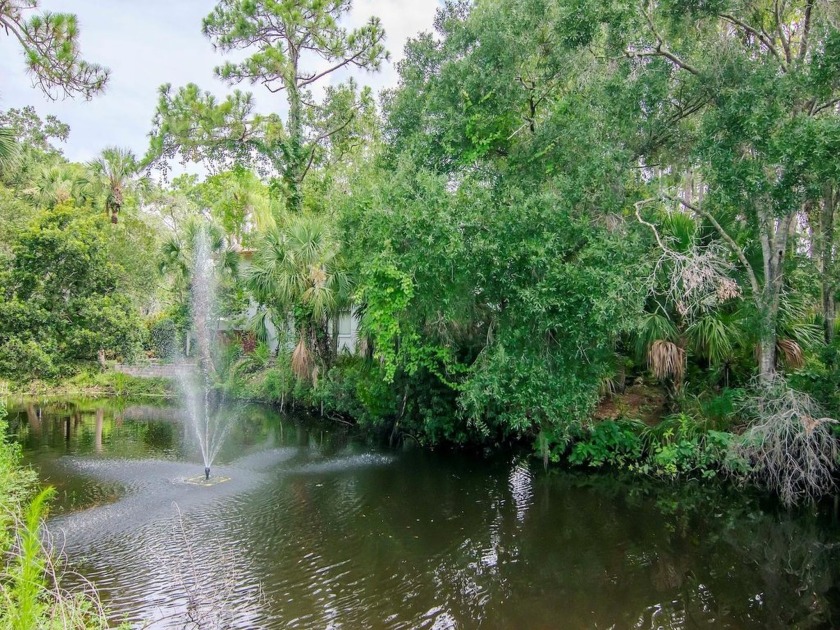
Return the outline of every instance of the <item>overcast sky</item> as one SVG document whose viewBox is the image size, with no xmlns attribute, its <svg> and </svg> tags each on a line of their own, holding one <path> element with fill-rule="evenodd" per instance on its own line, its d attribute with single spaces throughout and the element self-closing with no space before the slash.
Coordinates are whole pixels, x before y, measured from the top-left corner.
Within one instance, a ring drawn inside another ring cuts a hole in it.
<svg viewBox="0 0 840 630">
<path fill-rule="evenodd" d="M 230 90 L 213 77 L 213 68 L 224 60 L 200 32 L 202 18 L 210 12 L 215 4 L 213 0 L 44 0 L 41 7 L 47 11 L 76 13 L 80 21 L 82 57 L 109 67 L 112 73 L 106 93 L 90 101 L 70 100 L 51 102 L 31 87 L 31 81 L 26 74 L 19 46 L 8 37 L 0 36 L 0 109 L 33 105 L 41 116 L 52 113 L 71 126 L 71 134 L 63 152 L 73 161 L 88 161 L 109 145 L 128 147 L 141 157 L 145 152 L 159 86 L 165 82 L 178 86 L 192 82 L 221 96 Z M 363 23 L 372 15 L 380 16 L 387 35 L 386 46 L 391 53 L 391 60 L 378 74 L 356 73 L 358 81 L 377 90 L 396 85 L 397 79 L 394 63 L 400 59 L 407 39 L 423 31 L 430 31 L 438 0 L 354 0 L 353 9 L 347 21 L 350 27 Z M 285 111 L 285 97 L 281 94 L 274 95 L 256 85 L 253 89 L 260 111 Z"/>
</svg>

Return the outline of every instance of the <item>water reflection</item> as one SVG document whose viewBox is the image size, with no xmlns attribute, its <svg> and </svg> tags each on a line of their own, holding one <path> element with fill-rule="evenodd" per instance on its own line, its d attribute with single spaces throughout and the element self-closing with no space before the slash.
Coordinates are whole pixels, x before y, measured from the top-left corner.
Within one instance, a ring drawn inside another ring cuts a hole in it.
<svg viewBox="0 0 840 630">
<path fill-rule="evenodd" d="M 303 422 L 255 406 L 242 413 L 220 458 L 221 470 L 232 481 L 205 489 L 181 482 L 195 471 L 195 448 L 177 413 L 171 409 L 79 401 L 54 405 L 22 405 L 11 419 L 31 461 L 64 490 L 52 528 L 65 531 L 71 560 L 103 589 L 111 609 L 133 621 L 156 620 L 159 627 L 183 627 L 188 609 L 205 615 L 196 627 L 386 628 L 542 628 L 839 627 L 838 522 L 827 512 L 790 514 L 748 495 L 709 486 L 630 484 L 607 477 L 547 474 L 521 458 L 487 461 L 431 453 L 378 451 L 362 445 L 344 430 Z"/>
</svg>

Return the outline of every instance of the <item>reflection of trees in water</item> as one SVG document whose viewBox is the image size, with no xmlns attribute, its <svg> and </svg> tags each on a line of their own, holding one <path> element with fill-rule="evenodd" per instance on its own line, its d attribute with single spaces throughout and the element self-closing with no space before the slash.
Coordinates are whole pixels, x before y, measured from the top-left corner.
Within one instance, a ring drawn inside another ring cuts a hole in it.
<svg viewBox="0 0 840 630">
<path fill-rule="evenodd" d="M 464 459 L 411 453 L 391 466 L 318 475 L 297 475 L 281 479 L 270 500 L 281 506 L 282 518 L 266 512 L 261 531 L 272 530 L 264 547 L 254 551 L 256 561 L 272 577 L 265 582 L 284 598 L 284 615 L 301 613 L 311 625 L 326 625 L 340 602 L 352 616 L 344 621 L 351 625 L 385 619 L 390 613 L 417 625 L 430 610 L 440 619 L 473 626 L 482 621 L 496 627 L 556 627 L 560 619 L 567 627 L 689 627 L 727 622 L 737 627 L 771 627 L 776 624 L 810 627 L 816 619 L 837 626 L 830 616 L 838 555 L 830 543 L 831 529 L 817 518 L 762 511 L 753 498 L 720 488 L 631 484 L 560 475 L 538 475 L 526 483 L 515 464 L 500 470 L 491 464 Z"/>
<path fill-rule="evenodd" d="M 11 436 L 23 444 L 25 451 L 37 456 L 42 452 L 55 451 L 85 455 L 91 453 L 103 454 L 115 457 L 140 457 L 163 451 L 171 451 L 176 445 L 174 426 L 170 421 L 122 421 L 123 415 L 119 408 L 106 401 L 61 401 L 42 404 L 30 403 L 12 411 Z"/>
<path fill-rule="evenodd" d="M 101 454 L 103 446 L 102 435 L 103 437 L 104 413 L 104 408 L 100 407 L 96 409 L 95 416 L 95 434 L 94 447 L 96 452 Z"/>
<path fill-rule="evenodd" d="M 26 413 L 29 430 L 37 437 L 40 437 L 41 433 L 41 411 L 40 407 L 36 408 L 36 405 L 29 403 L 31 404 L 26 405 Z"/>
<path fill-rule="evenodd" d="M 838 627 L 840 623 L 837 585 L 840 581 L 840 544 L 835 537 L 829 540 L 830 530 L 816 516 L 806 515 L 797 518 L 790 514 L 775 515 L 757 511 L 747 526 L 742 523 L 728 530 L 725 537 L 732 551 L 739 554 L 747 566 L 758 575 L 763 586 L 762 601 L 768 619 L 777 619 L 783 626 L 812 627 L 828 623 L 828 627 Z"/>
<path fill-rule="evenodd" d="M 294 461 L 265 491 L 237 500 L 225 522 L 234 530 L 225 535 L 241 546 L 247 566 L 283 604 L 284 620 L 297 613 L 314 626 L 325 626 L 341 611 L 349 628 L 385 619 L 389 613 L 418 626 L 430 610 L 439 618 L 470 626 L 483 620 L 489 627 L 597 627 L 687 627 L 728 623 L 736 627 L 840 627 L 836 614 L 840 607 L 837 525 L 823 515 L 782 512 L 732 488 L 709 485 L 646 483 L 638 477 L 628 482 L 605 476 L 532 473 L 519 462 L 492 463 L 465 457 L 406 452 L 392 465 L 293 475 Z M 71 423 L 71 444 L 80 452 L 101 452 L 107 456 L 141 456 L 186 444 L 175 422 L 126 421 L 118 427 L 113 408 L 88 402 L 45 407 L 34 423 L 37 406 L 20 408 L 12 418 L 25 440 L 63 452 L 67 420 Z M 262 445 L 302 446 L 301 460 L 339 462 L 365 450 L 346 431 L 304 422 L 259 406 L 241 409 L 229 436 L 228 461 Z"/>
<path fill-rule="evenodd" d="M 511 500 L 507 478 L 454 466 L 449 476 L 431 468 L 423 455 L 414 465 L 410 462 L 315 475 L 290 476 L 275 492 L 279 501 L 289 501 L 283 508 L 283 523 L 277 525 L 279 539 L 264 553 L 266 566 L 282 558 L 283 568 L 273 567 L 289 615 L 306 610 L 307 623 L 317 626 L 328 624 L 337 604 L 351 617 L 341 619 L 350 626 L 386 619 L 391 613 L 401 620 L 419 620 L 434 606 L 440 607 L 439 615 L 453 614 L 476 622 L 484 618 L 486 603 L 508 598 L 511 586 L 502 579 L 503 565 L 516 556 L 515 540 L 505 538 L 505 523 L 515 528 L 516 510 L 506 510 L 504 504 Z M 470 478 L 470 497 L 464 494 L 464 474 Z"/>
<path fill-rule="evenodd" d="M 673 623 L 707 623 L 725 615 L 730 621 L 747 626 L 837 627 L 838 599 L 838 544 L 831 539 L 836 536 L 836 528 L 828 525 L 826 515 L 804 511 L 796 514 L 761 505 L 756 495 L 739 493 L 728 487 L 653 484 L 649 487 L 637 482 L 638 493 L 625 503 L 639 514 L 633 518 L 621 518 L 622 523 L 637 523 L 640 527 L 624 533 L 629 545 L 625 552 L 625 559 L 649 568 L 639 579 L 643 584 L 646 578 L 664 602 L 676 601 L 670 614 Z M 628 485 L 607 480 L 599 489 L 621 506 L 621 488 Z M 609 546 L 608 532 L 590 520 L 586 525 L 593 538 Z M 581 506 L 581 512 L 590 513 L 591 508 Z"/>
</svg>

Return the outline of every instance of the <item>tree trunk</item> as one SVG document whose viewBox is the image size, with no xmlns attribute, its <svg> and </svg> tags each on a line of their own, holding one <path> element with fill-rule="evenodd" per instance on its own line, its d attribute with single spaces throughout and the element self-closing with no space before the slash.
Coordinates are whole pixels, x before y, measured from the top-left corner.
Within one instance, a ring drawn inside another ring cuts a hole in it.
<svg viewBox="0 0 840 630">
<path fill-rule="evenodd" d="M 835 311 L 836 309 L 834 296 L 835 292 L 834 265 L 833 258 L 834 236 L 834 212 L 837 200 L 832 187 L 827 185 L 823 196 L 820 218 L 820 229 L 819 240 L 822 304 L 824 324 L 824 337 L 827 344 L 832 342 L 834 334 Z"/>
<path fill-rule="evenodd" d="M 341 315 L 339 311 L 335 311 L 332 316 L 331 321 L 331 351 L 334 358 L 338 356 L 338 348 L 339 326 L 339 319 Z"/>
<path fill-rule="evenodd" d="M 792 213 L 784 217 L 776 219 L 771 216 L 768 210 L 760 214 L 759 227 L 763 261 L 764 281 L 760 296 L 756 300 L 761 316 L 759 347 L 759 381 L 766 384 L 774 378 L 775 374 L 778 314 L 784 277 L 784 259 L 786 252 L 788 239 L 793 228 L 793 223 L 796 213 Z"/>
<path fill-rule="evenodd" d="M 283 173 L 288 193 L 287 208 L 290 212 L 298 213 L 302 211 L 303 204 L 302 191 L 302 183 L 306 159 L 304 155 L 303 145 L 302 108 L 301 96 L 297 84 L 297 58 L 293 58 L 292 62 L 295 69 L 295 75 L 287 88 L 287 96 L 289 105 L 288 128 L 288 136 L 286 151 L 286 161 L 283 168 Z"/>
<path fill-rule="evenodd" d="M 768 309 L 762 319 L 762 321 L 759 344 L 759 381 L 763 384 L 769 383 L 774 378 L 776 371 L 776 352 L 777 336 L 775 324 L 776 317 L 771 315 Z"/>
</svg>

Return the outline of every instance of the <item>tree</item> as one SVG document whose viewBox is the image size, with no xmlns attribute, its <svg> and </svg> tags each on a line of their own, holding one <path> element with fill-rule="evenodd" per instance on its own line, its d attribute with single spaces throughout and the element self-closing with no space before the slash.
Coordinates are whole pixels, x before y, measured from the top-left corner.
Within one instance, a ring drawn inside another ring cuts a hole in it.
<svg viewBox="0 0 840 630">
<path fill-rule="evenodd" d="M 221 0 L 203 22 L 203 32 L 221 52 L 250 51 L 251 55 L 238 62 L 228 62 L 216 69 L 216 74 L 231 85 L 245 82 L 264 85 L 272 94 L 285 90 L 289 113 L 284 126 L 277 115 L 255 116 L 252 96 L 238 91 L 221 103 L 191 84 L 173 94 L 169 85 L 162 87 L 147 162 L 181 155 L 188 159 L 221 159 L 250 160 L 254 151 L 265 159 L 273 170 L 281 175 L 287 210 L 299 213 L 303 206 L 302 185 L 322 143 L 351 124 L 355 116 L 353 108 L 332 128 L 322 131 L 307 130 L 307 112 L 319 107 L 311 101 L 310 86 L 327 76 L 349 66 L 376 71 L 387 56 L 383 46 L 384 33 L 378 19 L 372 18 L 364 27 L 348 32 L 338 21 L 350 8 L 350 0 L 251 1 Z M 306 65 L 317 58 L 329 64 L 322 70 L 310 69 Z"/>
<path fill-rule="evenodd" d="M 0 372 L 9 378 L 50 377 L 97 358 L 101 349 L 118 356 L 131 356 L 138 344 L 140 325 L 134 305 L 121 290 L 118 270 L 109 253 L 106 236 L 99 221 L 69 205 L 62 205 L 39 214 L 29 227 L 18 234 L 12 246 L 11 264 L 3 279 L 3 292 L 0 297 Z"/>
<path fill-rule="evenodd" d="M 88 99 L 103 91 L 109 78 L 109 70 L 99 65 L 81 59 L 79 48 L 79 32 L 76 15 L 66 13 L 35 12 L 38 8 L 39 0 L 6 0 L 0 4 L 0 26 L 6 35 L 15 38 L 23 49 L 27 70 L 32 77 L 33 85 L 42 91 L 44 95 L 53 100 L 60 97 L 72 97 L 78 95 Z"/>
<path fill-rule="evenodd" d="M 248 285 L 262 309 L 258 315 L 256 326 L 259 339 L 266 340 L 269 320 L 276 328 L 284 328 L 284 322 L 293 321 L 299 336 L 291 364 L 300 378 L 311 378 L 313 349 L 323 362 L 329 362 L 331 354 L 327 329 L 328 319 L 336 320 L 341 309 L 350 306 L 350 282 L 340 260 L 340 246 L 323 217 L 293 216 L 286 225 L 267 232 L 255 253 L 252 263 L 248 271 Z"/>
<path fill-rule="evenodd" d="M 840 33 L 833 3 L 817 0 L 771 3 L 748 0 L 730 0 L 713 3 L 647 3 L 617 14 L 592 3 L 587 7 L 607 29 L 583 42 L 601 61 L 599 68 L 616 76 L 616 103 L 624 103 L 626 113 L 640 119 L 635 158 L 653 172 L 666 174 L 656 182 L 665 203 L 689 211 L 711 227 L 739 265 L 744 294 L 751 301 L 757 315 L 760 379 L 770 383 L 775 373 L 780 303 L 786 287 L 786 274 L 797 237 L 797 220 L 805 216 L 832 178 L 820 164 L 837 151 L 840 134 L 835 107 L 840 99 Z M 685 187 L 686 179 L 697 175 L 700 186 Z"/>
<path fill-rule="evenodd" d="M 61 150 L 54 146 L 53 141 L 65 142 L 69 136 L 70 130 L 69 126 L 53 115 L 48 115 L 44 118 L 39 117 L 33 106 L 26 106 L 19 109 L 13 108 L 0 113 L 0 127 L 9 129 L 20 145 L 50 155 L 61 154 Z"/>
<path fill-rule="evenodd" d="M 125 195 L 132 189 L 137 189 L 139 182 L 135 178 L 140 169 L 134 154 L 129 150 L 116 147 L 109 147 L 104 149 L 99 157 L 90 163 L 89 167 L 92 177 L 87 183 L 94 197 L 104 197 L 103 204 L 105 211 L 110 213 L 112 224 L 118 223 L 118 213 L 122 209 L 125 199 Z"/>
</svg>

